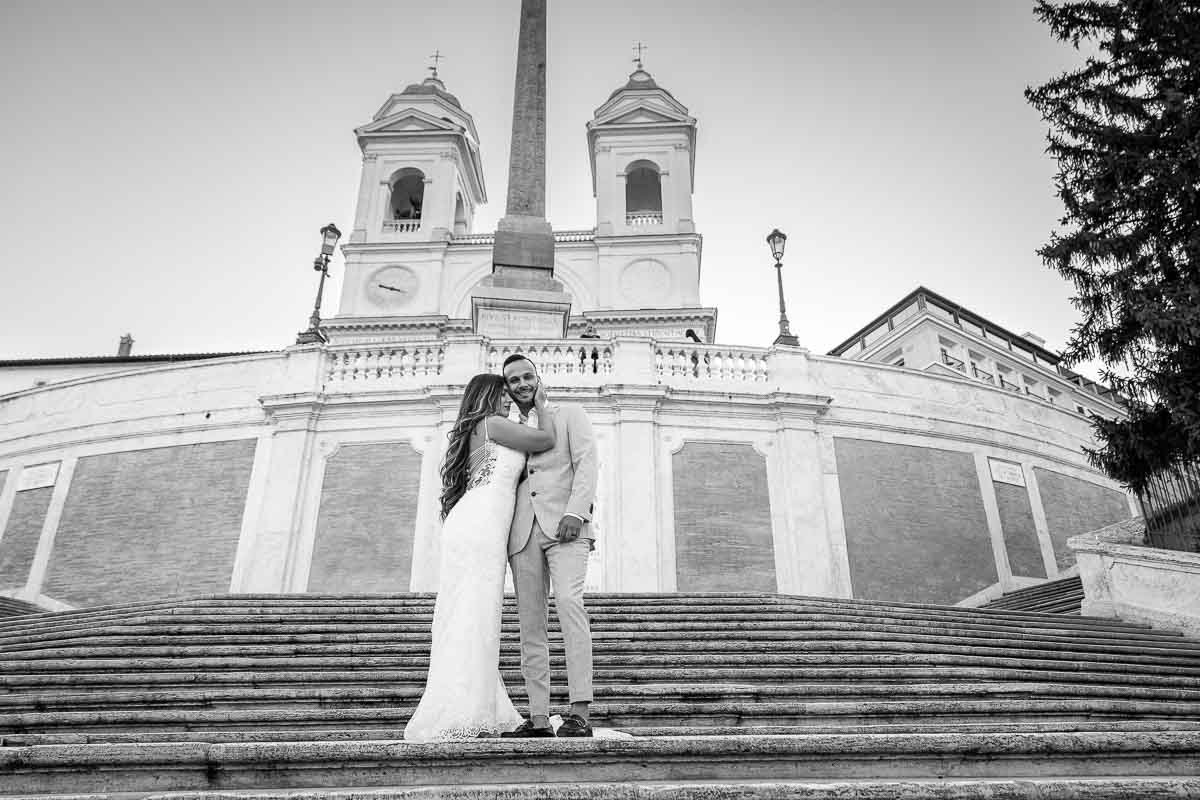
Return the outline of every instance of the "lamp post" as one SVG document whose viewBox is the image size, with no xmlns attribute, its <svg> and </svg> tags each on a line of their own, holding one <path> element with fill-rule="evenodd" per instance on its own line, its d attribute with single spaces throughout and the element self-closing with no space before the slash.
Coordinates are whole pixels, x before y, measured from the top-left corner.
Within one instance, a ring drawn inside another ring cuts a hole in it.
<svg viewBox="0 0 1200 800">
<path fill-rule="evenodd" d="M 320 232 L 323 238 L 320 254 L 314 259 L 313 269 L 321 273 L 314 308 L 309 321 L 309 328 L 297 336 L 296 344 L 323 343 L 327 341 L 325 334 L 320 329 L 320 309 L 322 301 L 324 283 L 328 275 L 328 264 L 342 233 L 335 224 L 331 223 L 322 228 Z"/>
<path fill-rule="evenodd" d="M 782 262 L 787 236 L 776 227 L 766 238 L 774 258 L 777 277 L 780 316 L 779 321 L 780 332 L 773 344 L 782 344 L 794 346 L 799 346 L 798 338 L 790 332 L 785 306 L 784 295 L 782 284 Z"/>
</svg>

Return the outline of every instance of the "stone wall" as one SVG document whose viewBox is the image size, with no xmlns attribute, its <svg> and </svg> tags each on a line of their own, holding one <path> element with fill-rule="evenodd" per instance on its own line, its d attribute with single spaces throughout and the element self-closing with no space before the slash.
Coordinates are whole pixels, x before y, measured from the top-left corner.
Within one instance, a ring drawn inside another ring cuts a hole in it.
<svg viewBox="0 0 1200 800">
<path fill-rule="evenodd" d="M 679 591 L 756 591 L 773 592 L 777 590 L 770 508 L 765 458 L 749 444 L 691 441 L 673 456 L 673 494 L 675 514 L 677 587 Z"/>
<path fill-rule="evenodd" d="M 1075 565 L 1075 558 L 1066 541 L 1073 536 L 1103 528 L 1131 517 L 1127 497 L 1124 492 L 1039 467 L 1035 472 L 1058 567 L 1062 569 Z"/>
<path fill-rule="evenodd" d="M 1038 535 L 1027 488 L 993 481 L 996 495 L 1005 545 L 1012 575 L 1046 579 L 1046 566 L 1042 556 Z"/>
<path fill-rule="evenodd" d="M 32 566 L 53 491 L 53 486 L 17 492 L 12 510 L 0 541 L 0 590 L 17 588 L 25 586 Z M 0 492 L 4 488 L 0 482 Z"/>
<path fill-rule="evenodd" d="M 998 578 L 987 521 L 973 458 L 969 453 L 837 437 L 835 448 L 853 592 L 855 598 L 912 602 L 955 603 L 995 583 Z"/>
<path fill-rule="evenodd" d="M 388 443 L 344 445 L 327 461 L 307 591 L 318 593 L 384 593 L 408 591 L 411 573 L 417 502 L 420 486 L 421 455 L 409 443 Z"/>
<path fill-rule="evenodd" d="M 135 601 L 173 595 L 228 592 L 241 529 L 256 441 L 246 439 L 103 454 L 78 459 L 52 550 L 42 593 L 62 602 L 82 606 Z"/>
</svg>

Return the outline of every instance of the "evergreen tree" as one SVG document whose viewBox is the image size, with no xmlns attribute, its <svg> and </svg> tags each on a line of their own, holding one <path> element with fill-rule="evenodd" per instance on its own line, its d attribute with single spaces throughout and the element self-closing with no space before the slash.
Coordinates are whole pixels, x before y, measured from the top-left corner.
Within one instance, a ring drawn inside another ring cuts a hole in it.
<svg viewBox="0 0 1200 800">
<path fill-rule="evenodd" d="M 1035 13 L 1057 39 L 1092 52 L 1083 65 L 1024 93 L 1051 126 L 1048 151 L 1058 161 L 1057 192 L 1066 207 L 1060 228 L 1038 252 L 1045 262 L 1073 283 L 1077 293 L 1073 300 L 1083 314 L 1063 354 L 1068 365 L 1098 358 L 1104 365 L 1103 378 L 1129 401 L 1129 419 L 1094 423 L 1101 448 L 1088 454 L 1096 466 L 1139 491 L 1151 474 L 1173 463 L 1200 458 L 1200 0 L 1084 0 L 1054 4 L 1037 0 Z"/>
</svg>

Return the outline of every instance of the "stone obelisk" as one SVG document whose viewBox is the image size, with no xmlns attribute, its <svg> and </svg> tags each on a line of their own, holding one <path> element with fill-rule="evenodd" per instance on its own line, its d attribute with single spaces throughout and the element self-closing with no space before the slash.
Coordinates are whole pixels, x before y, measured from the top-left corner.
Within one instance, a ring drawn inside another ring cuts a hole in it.
<svg viewBox="0 0 1200 800">
<path fill-rule="evenodd" d="M 546 177 L 546 78 L 547 0 L 522 0 L 514 99 L 506 215 L 498 223 L 493 252 L 493 271 L 471 295 L 474 332 L 495 337 L 559 338 L 565 336 L 572 301 L 560 282 L 554 279 L 554 235 L 550 224 L 545 217 Z"/>
</svg>

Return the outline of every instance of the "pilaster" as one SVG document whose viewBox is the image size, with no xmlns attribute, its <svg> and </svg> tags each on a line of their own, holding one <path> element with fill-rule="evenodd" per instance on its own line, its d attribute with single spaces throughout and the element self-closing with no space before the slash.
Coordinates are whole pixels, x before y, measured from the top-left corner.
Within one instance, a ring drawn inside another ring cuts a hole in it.
<svg viewBox="0 0 1200 800">
<path fill-rule="evenodd" d="M 1001 587 L 1005 592 L 1015 588 L 1000 516 L 998 501 L 987 455 L 979 451 L 974 451 L 973 456 L 981 498 L 985 513 L 995 563 Z"/>
<path fill-rule="evenodd" d="M 64 510 L 74 471 L 78 461 L 77 457 L 69 456 L 60 461 L 56 479 L 36 550 L 24 594 L 21 598 L 35 603 L 41 592 L 63 510 Z"/>
<path fill-rule="evenodd" d="M 303 508 L 311 473 L 317 425 L 324 405 L 324 396 L 316 393 L 301 394 L 265 397 L 260 400 L 273 426 L 261 465 L 256 457 L 255 471 L 261 474 L 261 488 L 257 489 L 258 507 L 247 512 L 253 515 L 254 541 L 242 555 L 244 565 L 239 579 L 244 592 L 275 592 L 304 591 L 304 586 L 295 582 L 301 555 L 301 528 Z"/>
<path fill-rule="evenodd" d="M 606 393 L 611 400 L 615 414 L 614 433 L 617 457 L 613 475 L 615 506 L 606 517 L 609 529 L 604 539 L 605 555 L 604 571 L 607 587 L 612 591 L 635 592 L 661 591 L 659 576 L 660 558 L 659 501 L 655 478 L 657 459 L 655 436 L 655 416 L 666 390 L 660 387 L 625 387 L 609 387 Z"/>
<path fill-rule="evenodd" d="M 777 426 L 774 441 L 765 449 L 769 478 L 769 490 L 778 591 L 788 593 L 821 596 L 838 596 L 840 586 L 835 574 L 836 549 L 829 528 L 825 497 L 822 463 L 816 424 L 818 419 L 828 408 L 827 398 L 776 392 L 771 395 Z"/>
</svg>

